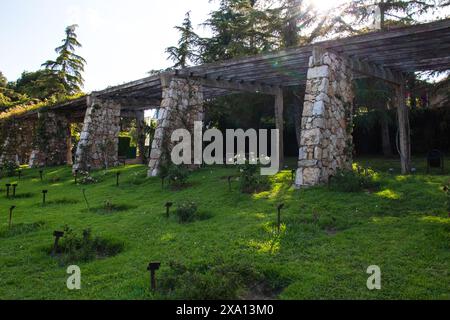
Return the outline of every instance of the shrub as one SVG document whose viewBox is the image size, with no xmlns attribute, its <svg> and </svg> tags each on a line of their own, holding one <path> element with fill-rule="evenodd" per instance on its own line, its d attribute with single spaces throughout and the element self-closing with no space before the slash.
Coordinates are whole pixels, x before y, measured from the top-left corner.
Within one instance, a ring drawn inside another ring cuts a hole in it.
<svg viewBox="0 0 450 320">
<path fill-rule="evenodd" d="M 19 169 L 19 165 L 17 165 L 17 163 L 13 161 L 9 161 L 4 165 L 6 172 L 6 173 L 8 177 L 12 177 L 15 176 L 17 169 Z"/>
<path fill-rule="evenodd" d="M 90 229 L 84 229 L 81 236 L 68 226 L 64 226 L 64 235 L 58 249 L 58 253 L 63 262 L 69 263 L 72 262 L 84 262 L 99 258 L 117 255 L 119 253 L 123 250 L 124 244 L 121 242 L 105 239 L 98 237 L 93 237 Z"/>
<path fill-rule="evenodd" d="M 178 187 L 186 185 L 189 174 L 189 172 L 187 168 L 183 166 L 177 166 L 174 165 L 170 166 L 167 173 L 167 177 L 172 185 Z"/>
<path fill-rule="evenodd" d="M 81 171 L 79 174 L 80 176 L 79 183 L 83 185 L 94 184 L 98 182 L 98 180 L 91 176 L 89 172 L 85 171 Z"/>
<path fill-rule="evenodd" d="M 180 223 L 185 223 L 194 221 L 197 217 L 197 209 L 198 211 L 197 205 L 193 202 L 185 202 L 177 206 L 175 213 L 179 219 Z"/>
<path fill-rule="evenodd" d="M 240 184 L 240 188 L 241 192 L 246 193 L 252 193 L 264 191 L 270 188 L 270 184 L 266 176 L 259 176 L 260 165 L 256 164 L 250 164 L 248 161 L 244 164 L 239 166 L 240 177 L 239 178 Z"/>
<path fill-rule="evenodd" d="M 343 192 L 358 192 L 364 190 L 369 190 L 378 189 L 380 186 L 379 182 L 375 180 L 375 174 L 373 170 L 367 169 L 362 169 L 358 167 L 356 171 L 354 170 L 338 170 L 335 176 L 331 177 L 330 178 L 329 186 L 331 190 Z"/>
</svg>

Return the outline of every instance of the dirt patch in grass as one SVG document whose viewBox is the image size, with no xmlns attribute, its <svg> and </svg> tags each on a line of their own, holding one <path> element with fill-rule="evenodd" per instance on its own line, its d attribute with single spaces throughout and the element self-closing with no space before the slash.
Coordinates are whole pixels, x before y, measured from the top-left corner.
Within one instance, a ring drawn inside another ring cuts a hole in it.
<svg viewBox="0 0 450 320">
<path fill-rule="evenodd" d="M 16 194 L 13 198 L 11 195 L 11 199 L 28 199 L 34 197 L 35 194 L 31 193 L 20 193 Z"/>
<path fill-rule="evenodd" d="M 97 213 L 95 214 L 104 215 L 108 215 L 123 212 L 138 208 L 136 206 L 125 204 L 117 204 L 109 203 L 105 202 L 102 206 L 93 207 L 89 209 L 83 209 L 82 212 Z"/>
<path fill-rule="evenodd" d="M 266 281 L 261 281 L 250 287 L 249 288 L 247 292 L 240 298 L 243 300 L 276 300 L 279 295 L 283 290 L 283 288 L 275 288 Z"/>
<path fill-rule="evenodd" d="M 76 204 L 80 202 L 80 201 L 76 199 L 62 198 L 60 199 L 52 200 L 45 203 L 48 205 L 67 205 Z"/>
<path fill-rule="evenodd" d="M 9 229 L 8 227 L 0 229 L 0 238 L 7 238 L 25 234 L 31 233 L 43 228 L 45 226 L 45 222 L 41 221 L 38 222 L 29 224 L 18 224 L 14 225 Z"/>
<path fill-rule="evenodd" d="M 86 262 L 98 259 L 102 259 L 114 256 L 120 253 L 124 250 L 124 242 L 112 239 L 109 239 L 97 236 L 93 237 L 90 229 L 84 230 L 81 235 L 80 235 L 70 228 L 66 227 L 64 230 L 64 235 L 61 239 L 56 251 L 53 246 L 46 250 L 48 254 L 59 259 L 62 264 L 81 262 Z"/>
</svg>

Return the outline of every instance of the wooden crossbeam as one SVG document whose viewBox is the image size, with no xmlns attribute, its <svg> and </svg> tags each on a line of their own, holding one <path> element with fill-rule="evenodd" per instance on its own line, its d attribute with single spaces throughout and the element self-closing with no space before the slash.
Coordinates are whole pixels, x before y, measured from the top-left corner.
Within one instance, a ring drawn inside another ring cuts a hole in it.
<svg viewBox="0 0 450 320">
<path fill-rule="evenodd" d="M 368 76 L 378 78 L 387 82 L 399 85 L 402 83 L 401 73 L 398 72 L 385 67 L 383 67 L 374 63 L 363 61 L 357 58 L 353 57 L 354 58 L 347 58 L 349 62 L 350 66 L 353 70 L 355 72 Z"/>
<path fill-rule="evenodd" d="M 176 72 L 175 77 L 195 80 L 205 87 L 221 89 L 233 91 L 265 94 L 272 95 L 276 96 L 280 91 L 281 87 L 276 85 L 270 85 L 253 81 L 248 81 L 248 82 L 236 79 L 223 79 L 220 77 L 213 79 L 209 78 L 206 76 L 197 76 L 191 72 L 189 75 L 177 73 Z"/>
</svg>

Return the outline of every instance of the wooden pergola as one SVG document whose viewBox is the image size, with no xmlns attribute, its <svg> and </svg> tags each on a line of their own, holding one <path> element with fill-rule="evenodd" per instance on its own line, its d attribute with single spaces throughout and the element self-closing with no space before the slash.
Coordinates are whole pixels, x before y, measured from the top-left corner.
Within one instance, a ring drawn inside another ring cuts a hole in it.
<svg viewBox="0 0 450 320">
<path fill-rule="evenodd" d="M 90 94 L 98 98 L 112 100 L 120 104 L 123 115 L 137 111 L 160 108 L 162 97 L 164 79 L 173 78 L 192 79 L 202 84 L 204 99 L 212 99 L 220 96 L 242 92 L 262 93 L 275 96 L 275 111 L 277 128 L 283 131 L 283 88 L 297 86 L 306 86 L 310 58 L 323 52 L 332 52 L 346 59 L 356 77 L 374 77 L 385 81 L 395 86 L 397 92 L 402 170 L 405 174 L 410 171 L 410 140 L 408 114 L 405 98 L 405 73 L 424 71 L 444 71 L 450 69 L 450 19 L 430 23 L 404 27 L 393 28 L 383 31 L 376 31 L 361 35 L 340 39 L 324 41 L 305 46 L 215 63 L 201 65 L 151 76 Z M 87 107 L 88 98 L 81 98 L 70 102 L 53 107 L 52 109 L 73 113 L 82 113 Z"/>
</svg>

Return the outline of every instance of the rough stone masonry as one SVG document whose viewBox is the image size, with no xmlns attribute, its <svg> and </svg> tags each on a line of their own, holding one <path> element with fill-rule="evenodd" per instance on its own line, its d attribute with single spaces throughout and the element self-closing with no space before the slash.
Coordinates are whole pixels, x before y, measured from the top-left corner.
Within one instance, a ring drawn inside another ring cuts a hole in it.
<svg viewBox="0 0 450 320">
<path fill-rule="evenodd" d="M 158 176 L 160 165 L 165 161 L 169 161 L 170 153 L 173 147 L 171 140 L 171 134 L 176 129 L 186 129 L 193 134 L 195 121 L 203 121 L 203 92 L 202 87 L 197 81 L 170 77 L 162 77 L 161 81 L 163 89 L 162 94 L 162 100 L 158 115 L 158 122 L 154 137 L 149 163 L 148 176 Z"/>
<path fill-rule="evenodd" d="M 352 85 L 352 72 L 344 58 L 330 52 L 326 52 L 316 49 L 310 59 L 307 80 L 303 115 L 302 120 L 301 147 L 299 151 L 298 169 L 295 183 L 297 187 L 312 186 L 325 183 L 340 169 L 350 169 L 352 164 L 352 156 L 353 146 L 352 131 L 353 103 L 354 95 Z"/>
<path fill-rule="evenodd" d="M 29 163 L 30 167 L 39 167 L 48 165 L 53 166 L 66 164 L 68 153 L 71 147 L 70 139 L 71 135 L 70 130 L 70 123 L 66 115 L 50 111 L 42 111 L 38 113 L 37 126 L 35 132 L 33 145 L 33 149 L 31 153 Z"/>
<path fill-rule="evenodd" d="M 111 167 L 118 165 L 118 139 L 120 131 L 120 122 L 121 108 L 119 104 L 109 100 L 102 100 L 93 96 L 88 98 L 88 107 L 85 116 L 82 130 L 77 148 L 73 170 L 86 170 L 90 167 L 92 169 L 99 169 Z"/>
</svg>

